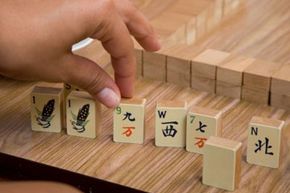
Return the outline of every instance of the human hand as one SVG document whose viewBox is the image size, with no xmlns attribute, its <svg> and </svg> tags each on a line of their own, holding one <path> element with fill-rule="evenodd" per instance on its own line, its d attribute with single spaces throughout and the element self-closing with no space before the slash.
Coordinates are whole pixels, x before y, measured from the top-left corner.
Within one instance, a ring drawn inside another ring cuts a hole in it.
<svg viewBox="0 0 290 193">
<path fill-rule="evenodd" d="M 132 97 L 133 93 L 135 69 L 135 58 L 133 50 L 133 44 L 129 34 L 134 36 L 139 43 L 148 51 L 154 51 L 159 50 L 160 46 L 151 26 L 143 15 L 127 0 L 67 0 L 51 1 L 36 0 L 30 1 L 13 0 L 9 1 L 2 1 L 0 9 L 0 74 L 17 79 L 26 80 L 40 80 L 52 82 L 65 82 L 71 84 L 88 91 L 92 96 L 104 104 L 108 107 L 115 107 L 119 102 L 120 96 L 127 97 Z M 115 83 L 105 71 L 92 61 L 80 56 L 74 55 L 71 50 L 72 45 L 87 37 L 90 37 L 101 41 L 104 47 L 110 54 L 115 73 Z"/>
</svg>

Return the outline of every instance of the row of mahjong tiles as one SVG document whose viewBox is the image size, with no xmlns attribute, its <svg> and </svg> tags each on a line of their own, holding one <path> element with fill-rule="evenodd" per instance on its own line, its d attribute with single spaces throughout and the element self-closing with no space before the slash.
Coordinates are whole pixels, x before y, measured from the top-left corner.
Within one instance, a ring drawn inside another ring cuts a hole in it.
<svg viewBox="0 0 290 193">
<path fill-rule="evenodd" d="M 212 109 L 193 106 L 188 113 L 186 102 L 178 101 L 159 101 L 156 107 L 155 124 L 155 145 L 161 147 L 186 147 L 187 151 L 201 154 L 204 156 L 203 179 L 203 183 L 209 185 L 229 190 L 234 190 L 238 185 L 240 171 L 241 143 L 222 138 L 222 112 Z M 60 132 L 66 121 L 67 131 L 68 135 L 84 137 L 96 138 L 96 132 L 100 124 L 100 117 L 101 115 L 99 103 L 92 99 L 89 94 L 81 91 L 73 91 L 67 96 L 65 109 L 62 102 L 63 94 L 62 89 L 58 88 L 40 87 L 35 87 L 32 93 L 32 106 L 31 110 L 32 130 L 37 131 Z M 279 168 L 280 154 L 280 147 L 282 136 L 283 121 L 258 117 L 253 117 L 250 123 L 248 131 L 247 160 L 250 163 L 275 168 Z M 145 118 L 145 113 L 146 99 L 134 99 L 122 100 L 119 106 L 114 110 L 113 125 L 113 141 L 121 143 L 133 143 L 142 144 L 144 141 L 145 126 L 144 122 Z M 223 172 L 227 171 L 224 178 L 217 178 L 214 174 Z M 211 160 L 225 160 L 222 162 Z M 224 165 L 224 161 L 229 163 Z"/>
</svg>

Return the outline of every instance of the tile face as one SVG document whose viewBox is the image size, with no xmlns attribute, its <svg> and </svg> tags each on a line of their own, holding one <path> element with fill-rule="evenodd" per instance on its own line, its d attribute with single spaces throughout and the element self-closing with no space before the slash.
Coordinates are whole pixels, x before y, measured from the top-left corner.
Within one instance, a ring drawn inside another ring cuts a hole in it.
<svg viewBox="0 0 290 193">
<path fill-rule="evenodd" d="M 57 88 L 57 89 L 61 90 L 61 96 L 60 94 L 61 103 L 62 107 L 61 105 L 61 116 L 62 128 L 66 128 L 66 112 L 65 93 L 66 91 L 64 87 L 66 85 L 63 83 L 54 83 L 44 82 L 40 82 L 35 86 L 40 87 L 45 87 L 49 89 L 53 88 Z"/>
<path fill-rule="evenodd" d="M 155 116 L 155 142 L 156 146 L 167 147 L 185 147 L 185 139 L 186 115 L 187 111 L 185 102 L 173 101 L 160 101 L 162 102 L 158 102 L 156 109 Z"/>
<path fill-rule="evenodd" d="M 241 149 L 242 143 L 222 138 L 212 136 L 205 142 L 205 147 L 203 161 L 203 169 L 202 180 L 203 184 L 223 189 L 230 191 L 234 191 L 238 187 L 240 179 L 241 167 Z"/>
<path fill-rule="evenodd" d="M 54 132 L 61 132 L 62 126 L 62 89 L 58 88 L 40 87 L 36 86 L 33 90 L 31 94 L 31 126 L 33 131 Z"/>
<path fill-rule="evenodd" d="M 99 128 L 101 120 L 101 108 L 99 103 L 92 98 L 91 97 L 88 93 L 84 92 L 77 91 L 73 91 L 68 95 L 66 104 L 67 106 L 67 134 L 75 136 L 92 138 L 96 138 L 97 134 L 97 129 Z"/>
<path fill-rule="evenodd" d="M 144 124 L 145 112 L 145 107 L 146 99 L 133 99 L 125 100 L 123 99 L 118 107 L 114 109 L 113 118 L 114 122 L 113 123 L 113 138 L 114 142 L 129 143 L 134 143 L 141 144 L 144 142 L 145 132 Z"/>
<path fill-rule="evenodd" d="M 247 157 L 247 162 L 254 164 L 273 168 L 277 168 L 279 167 L 281 147 L 282 130 L 284 125 L 284 121 L 277 120 L 259 117 L 253 117 L 250 123 L 248 130 L 248 134 Z"/>
<path fill-rule="evenodd" d="M 75 86 L 71 85 L 67 83 L 64 83 L 63 86 L 63 102 L 64 100 L 63 104 L 64 106 L 63 117 L 63 121 L 65 124 L 64 123 L 64 128 L 66 128 L 67 117 L 66 108 L 66 104 L 65 100 L 66 101 L 69 94 L 73 91 L 80 91 L 80 89 L 79 89 Z"/>
<path fill-rule="evenodd" d="M 186 138 L 186 150 L 190 152 L 193 152 L 203 154 L 204 152 L 204 145 L 207 139 L 211 136 L 220 136 L 222 131 L 222 112 L 215 110 L 206 108 L 198 107 L 193 107 L 190 111 L 187 116 Z"/>
</svg>

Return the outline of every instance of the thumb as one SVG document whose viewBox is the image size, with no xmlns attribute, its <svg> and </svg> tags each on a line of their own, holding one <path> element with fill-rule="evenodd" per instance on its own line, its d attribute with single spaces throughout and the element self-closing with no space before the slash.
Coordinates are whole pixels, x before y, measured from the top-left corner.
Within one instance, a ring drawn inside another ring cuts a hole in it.
<svg viewBox="0 0 290 193">
<path fill-rule="evenodd" d="M 117 106 L 120 101 L 120 92 L 117 86 L 112 78 L 100 67 L 92 61 L 86 58 L 77 55 L 69 54 L 64 61 L 64 70 L 63 81 L 76 86 L 87 91 L 96 99 L 109 108 L 113 108 Z"/>
</svg>

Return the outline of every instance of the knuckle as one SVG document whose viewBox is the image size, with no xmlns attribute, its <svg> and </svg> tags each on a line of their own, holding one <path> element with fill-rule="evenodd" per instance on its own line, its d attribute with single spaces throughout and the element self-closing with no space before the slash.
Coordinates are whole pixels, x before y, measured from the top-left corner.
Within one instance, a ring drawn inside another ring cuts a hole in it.
<svg viewBox="0 0 290 193">
<path fill-rule="evenodd" d="M 115 9 L 114 11 L 114 6 L 111 0 L 105 0 L 106 3 L 103 3 L 99 9 L 100 9 L 100 12 L 94 12 L 97 23 L 96 28 L 94 28 L 93 38 L 95 38 L 102 41 L 108 41 L 110 38 L 111 33 L 113 30 L 114 26 L 116 23 L 115 19 L 116 13 Z"/>
<path fill-rule="evenodd" d="M 108 18 L 110 18 L 112 13 L 116 12 L 115 10 L 115 6 L 113 0 L 100 0 L 98 1 L 94 0 L 90 0 L 93 2 L 86 4 L 86 13 L 89 19 L 93 21 L 92 22 L 95 26 L 95 24 L 99 25 L 100 22 L 101 24 L 103 20 L 108 20 Z"/>
<path fill-rule="evenodd" d="M 105 17 L 109 15 L 111 11 L 115 9 L 114 1 L 112 0 L 104 0 L 100 1 L 101 2 L 97 1 L 95 1 L 99 3 L 97 3 L 98 9 L 99 7 L 98 11 L 102 11 L 101 12 L 104 18 Z"/>
<path fill-rule="evenodd" d="M 102 85 L 104 84 L 104 80 L 103 76 L 95 74 L 96 75 L 91 76 L 89 81 L 87 83 L 85 89 L 89 91 L 93 96 L 96 96 L 98 92 L 102 89 L 101 86 Z"/>
<path fill-rule="evenodd" d="M 126 11 L 125 9 L 127 17 L 131 17 L 129 18 L 133 17 L 139 13 L 139 11 L 134 5 L 130 4 L 129 4 L 126 9 Z"/>
<path fill-rule="evenodd" d="M 25 69 L 20 68 L 22 67 L 14 67 L 14 65 L 11 65 L 8 67 L 4 65 L 0 65 L 0 74 L 2 74 L 4 76 L 15 79 L 18 79 L 22 77 L 23 73 L 20 72 L 26 72 L 24 71 Z"/>
<path fill-rule="evenodd" d="M 112 0 L 106 0 L 102 1 L 104 2 L 105 9 L 106 8 L 110 9 L 114 7 L 114 1 Z"/>
</svg>

